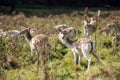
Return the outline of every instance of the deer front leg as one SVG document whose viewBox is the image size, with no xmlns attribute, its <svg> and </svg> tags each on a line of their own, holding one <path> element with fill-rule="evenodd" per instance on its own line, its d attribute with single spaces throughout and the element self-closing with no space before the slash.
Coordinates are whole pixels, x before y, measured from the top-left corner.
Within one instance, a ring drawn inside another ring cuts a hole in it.
<svg viewBox="0 0 120 80">
<path fill-rule="evenodd" d="M 34 50 L 35 49 L 31 48 L 31 58 L 33 56 Z"/>
<path fill-rule="evenodd" d="M 88 63 L 87 71 L 89 71 L 91 62 L 91 58 L 89 57 L 88 59 L 87 57 Z"/>
<path fill-rule="evenodd" d="M 30 44 L 31 51 L 31 55 L 32 57 L 35 49 L 34 45 Z"/>
<path fill-rule="evenodd" d="M 79 54 L 78 61 L 78 65 L 80 65 L 81 56 Z"/>
<path fill-rule="evenodd" d="M 80 65 L 80 62 L 83 56 L 84 55 L 78 54 L 78 65 Z"/>
<path fill-rule="evenodd" d="M 87 53 L 83 56 L 87 59 L 88 62 L 88 66 L 86 72 L 89 71 L 91 62 L 91 59 L 88 53 Z"/>
<path fill-rule="evenodd" d="M 74 67 L 77 63 L 77 57 L 76 53 L 72 53 L 74 54 Z"/>
<path fill-rule="evenodd" d="M 79 64 L 80 64 L 80 55 L 78 54 L 78 50 L 75 48 L 72 49 L 72 50 L 74 57 L 74 65 Z"/>
<path fill-rule="evenodd" d="M 89 71 L 91 62 L 91 58 L 90 57 L 89 52 L 83 49 L 82 48 L 82 53 L 87 60 L 88 62 L 88 66 L 86 72 Z"/>
<path fill-rule="evenodd" d="M 87 35 L 87 32 L 85 28 L 84 30 L 84 37 L 88 36 Z"/>
</svg>

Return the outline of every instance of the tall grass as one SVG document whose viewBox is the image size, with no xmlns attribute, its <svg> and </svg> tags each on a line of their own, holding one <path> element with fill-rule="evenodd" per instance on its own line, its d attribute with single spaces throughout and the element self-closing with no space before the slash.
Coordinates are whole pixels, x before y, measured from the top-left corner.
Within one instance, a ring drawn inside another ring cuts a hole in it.
<svg viewBox="0 0 120 80">
<path fill-rule="evenodd" d="M 100 18 L 100 22 L 98 24 L 99 27 L 96 34 L 97 34 L 97 45 L 96 43 L 97 52 L 102 62 L 101 64 L 98 64 L 96 60 L 92 57 L 92 62 L 89 73 L 85 73 L 85 71 L 87 67 L 87 61 L 83 58 L 81 61 L 81 65 L 79 66 L 74 66 L 73 63 L 73 55 L 71 51 L 59 42 L 57 34 L 52 32 L 54 26 L 60 24 L 67 24 L 67 25 L 75 27 L 77 31 L 76 39 L 83 37 L 83 27 L 82 29 L 83 21 L 83 13 L 82 9 L 75 10 L 70 8 L 67 12 L 67 9 L 46 9 L 48 10 L 43 9 L 37 10 L 39 9 L 17 9 L 24 12 L 14 15 L 1 15 L 0 17 L 1 25 L 0 23 L 0 28 L 4 29 L 5 30 L 9 30 L 16 29 L 21 30 L 21 26 L 28 27 L 32 27 L 37 28 L 38 32 L 39 33 L 43 33 L 47 35 L 48 37 L 48 42 L 50 46 L 49 52 L 47 53 L 50 53 L 50 61 L 46 62 L 47 63 L 43 65 L 48 67 L 43 68 L 42 65 L 41 58 L 39 62 L 40 66 L 37 65 L 37 54 L 32 57 L 30 55 L 30 49 L 29 44 L 27 44 L 23 37 L 20 40 L 16 41 L 11 38 L 6 38 L 5 36 L 0 44 L 0 65 L 1 63 L 0 70 L 0 79 L 3 80 L 42 80 L 44 75 L 42 70 L 46 70 L 48 72 L 45 74 L 49 76 L 44 80 L 96 80 L 119 80 L 120 72 L 120 58 L 119 60 L 120 54 L 120 45 L 115 48 L 114 48 L 110 45 L 111 41 L 111 36 L 106 36 L 105 34 L 101 34 L 99 33 L 99 29 L 103 27 L 108 21 L 112 22 L 114 16 L 118 16 L 119 20 L 120 19 L 119 15 L 120 11 L 102 11 L 102 14 Z M 12 56 L 11 61 L 9 62 L 6 55 Z M 19 65 L 14 68 L 13 67 L 13 66 L 10 62 L 16 63 L 15 65 Z M 96 12 L 92 11 L 90 13 L 94 14 Z M 5 55 L 5 59 L 1 58 Z M 7 64 L 4 67 L 3 64 Z M 39 72 L 38 70 L 39 67 Z"/>
</svg>

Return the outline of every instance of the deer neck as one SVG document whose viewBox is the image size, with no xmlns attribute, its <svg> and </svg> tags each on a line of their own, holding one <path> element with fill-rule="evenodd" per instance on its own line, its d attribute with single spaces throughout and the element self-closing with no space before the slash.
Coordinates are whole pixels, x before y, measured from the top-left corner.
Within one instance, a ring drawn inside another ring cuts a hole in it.
<svg viewBox="0 0 120 80">
<path fill-rule="evenodd" d="M 75 41 L 76 40 L 70 40 L 69 38 L 65 38 L 67 39 L 64 39 L 64 43 L 68 48 L 72 48 Z"/>
<path fill-rule="evenodd" d="M 76 41 L 73 41 L 68 38 L 63 39 L 63 34 L 60 33 L 59 35 L 59 39 L 61 42 L 63 44 L 69 48 L 72 48 L 73 47 L 73 43 Z"/>
<path fill-rule="evenodd" d="M 25 36 L 24 36 L 27 42 L 30 43 L 32 38 L 31 34 L 29 33 L 31 32 L 27 32 Z"/>
</svg>

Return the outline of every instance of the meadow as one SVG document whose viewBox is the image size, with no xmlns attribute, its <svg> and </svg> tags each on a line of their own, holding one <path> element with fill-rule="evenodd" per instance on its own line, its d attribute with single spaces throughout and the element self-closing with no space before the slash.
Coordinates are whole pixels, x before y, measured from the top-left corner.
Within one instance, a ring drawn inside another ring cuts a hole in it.
<svg viewBox="0 0 120 80">
<path fill-rule="evenodd" d="M 102 62 L 103 63 L 98 64 L 96 60 L 91 54 L 92 60 L 92 61 L 90 69 L 86 74 L 85 71 L 87 67 L 87 60 L 83 58 L 82 58 L 80 66 L 74 66 L 73 59 L 73 55 L 71 51 L 66 47 L 59 42 L 58 37 L 58 33 L 54 33 L 53 30 L 54 30 L 54 26 L 61 24 L 65 24 L 69 26 L 75 27 L 77 31 L 77 36 L 76 34 L 75 39 L 83 38 L 83 30 L 84 12 L 84 8 L 77 9 L 67 8 L 18 8 L 16 9 L 17 13 L 15 14 L 8 14 L 0 13 L 0 29 L 2 29 L 6 31 L 9 30 L 22 30 L 21 26 L 26 27 L 37 28 L 38 32 L 39 33 L 43 33 L 47 35 L 50 46 L 49 53 L 51 54 L 50 59 L 46 64 L 47 66 L 47 78 L 45 79 L 44 80 L 120 80 L 120 43 L 116 46 L 112 46 L 111 44 L 111 40 L 113 36 L 109 36 L 103 33 L 101 35 L 100 30 L 100 29 L 106 25 L 108 23 L 110 23 L 116 20 L 120 21 L 120 10 L 118 9 L 114 9 L 94 8 L 90 8 L 88 13 L 90 16 L 96 14 L 97 10 L 101 10 L 101 14 L 99 18 L 97 31 L 96 34 L 96 46 L 97 52 Z M 18 40 L 14 40 L 13 38 L 3 37 L 0 42 L 0 80 L 43 80 L 43 76 L 43 70 L 42 72 L 43 65 L 37 65 L 37 55 L 34 55 L 32 58 L 30 54 L 30 49 L 29 45 L 23 37 L 22 37 Z M 93 41 L 94 39 L 94 34 L 92 37 Z"/>
</svg>

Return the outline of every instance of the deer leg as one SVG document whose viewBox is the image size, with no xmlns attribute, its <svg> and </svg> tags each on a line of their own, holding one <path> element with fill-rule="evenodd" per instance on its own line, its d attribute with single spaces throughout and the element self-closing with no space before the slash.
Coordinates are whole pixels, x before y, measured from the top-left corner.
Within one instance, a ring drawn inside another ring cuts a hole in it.
<svg viewBox="0 0 120 80">
<path fill-rule="evenodd" d="M 96 52 L 94 52 L 92 53 L 95 58 L 96 58 L 99 63 L 100 61 L 100 60 Z"/>
<path fill-rule="evenodd" d="M 78 65 L 80 65 L 81 56 L 79 54 L 78 61 Z"/>
<path fill-rule="evenodd" d="M 90 36 L 89 35 L 88 31 L 86 34 L 86 37 Z"/>
<path fill-rule="evenodd" d="M 88 66 L 86 71 L 88 71 L 90 69 L 91 59 L 89 55 L 89 52 L 87 52 L 84 50 L 82 50 L 82 52 L 84 56 L 87 60 L 88 62 Z"/>
<path fill-rule="evenodd" d="M 90 69 L 91 59 L 90 57 L 87 57 L 88 62 L 88 66 L 87 71 Z"/>
<path fill-rule="evenodd" d="M 84 37 L 87 37 L 87 31 L 88 30 L 84 29 Z"/>
<path fill-rule="evenodd" d="M 89 71 L 91 62 L 91 58 L 90 58 L 89 54 L 87 54 L 83 56 L 87 59 L 88 63 L 88 66 L 86 71 Z"/>
<path fill-rule="evenodd" d="M 85 32 L 85 37 L 88 38 L 90 34 L 90 32 L 88 31 Z"/>
<path fill-rule="evenodd" d="M 77 63 L 77 54 L 75 50 L 76 49 L 72 49 L 72 50 L 74 57 L 74 65 L 78 64 Z"/>
<path fill-rule="evenodd" d="M 93 48 L 92 52 L 93 56 L 97 59 L 98 62 L 100 62 L 100 60 L 95 50 L 95 45 L 93 43 Z"/>
<path fill-rule="evenodd" d="M 31 59 L 32 63 L 34 63 L 33 54 L 35 49 L 34 48 L 30 46 L 31 50 Z"/>
<path fill-rule="evenodd" d="M 78 64 L 77 63 L 77 57 L 76 53 L 72 53 L 74 54 L 74 65 Z"/>
<path fill-rule="evenodd" d="M 35 50 L 35 46 L 31 44 L 30 43 L 31 53 L 31 55 L 32 57 Z"/>
<path fill-rule="evenodd" d="M 31 58 L 33 55 L 34 49 L 31 49 Z"/>
<path fill-rule="evenodd" d="M 86 37 L 86 32 L 84 30 L 84 37 Z"/>
<path fill-rule="evenodd" d="M 84 55 L 79 54 L 78 57 L 78 65 L 80 65 L 80 62 L 83 56 Z"/>
</svg>

